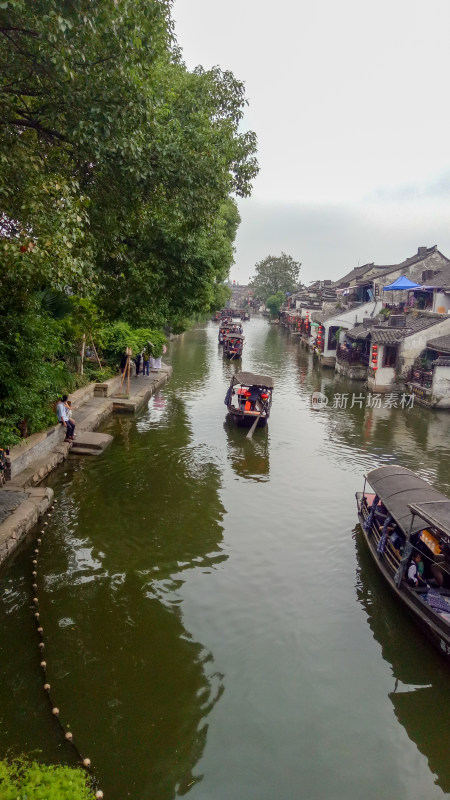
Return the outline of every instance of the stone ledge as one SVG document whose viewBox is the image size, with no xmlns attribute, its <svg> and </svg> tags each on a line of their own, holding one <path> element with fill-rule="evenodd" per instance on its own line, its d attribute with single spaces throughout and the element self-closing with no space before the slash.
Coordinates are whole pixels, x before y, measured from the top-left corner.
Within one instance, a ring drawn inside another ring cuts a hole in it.
<svg viewBox="0 0 450 800">
<path fill-rule="evenodd" d="M 122 377 L 121 373 L 120 374 L 102 383 L 96 383 L 94 389 L 94 397 L 109 397 L 119 390 L 121 385 Z"/>
<path fill-rule="evenodd" d="M 43 487 L 41 488 L 35 488 L 27 491 L 27 499 L 23 500 L 16 510 L 11 513 L 8 517 L 0 526 L 0 564 L 14 552 L 25 538 L 28 532 L 35 526 L 39 519 L 45 512 L 52 502 L 54 494 L 52 489 Z"/>
<path fill-rule="evenodd" d="M 115 413 L 136 413 L 149 398 L 163 385 L 168 381 L 172 371 L 171 366 L 164 369 L 158 370 L 159 376 L 150 383 L 143 383 L 142 387 L 129 398 L 125 397 L 124 398 L 116 397 L 113 398 L 113 409 Z"/>
<path fill-rule="evenodd" d="M 87 432 L 80 435 L 80 437 L 75 440 L 70 450 L 70 455 L 99 455 L 110 445 L 114 438 L 110 434 L 106 434 L 91 432 Z"/>
</svg>

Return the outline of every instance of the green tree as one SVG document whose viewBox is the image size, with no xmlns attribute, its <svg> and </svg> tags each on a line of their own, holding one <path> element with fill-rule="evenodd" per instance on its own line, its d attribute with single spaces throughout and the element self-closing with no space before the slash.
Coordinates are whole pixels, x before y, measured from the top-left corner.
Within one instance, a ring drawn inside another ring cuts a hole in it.
<svg viewBox="0 0 450 800">
<path fill-rule="evenodd" d="M 196 311 L 205 304 L 205 283 L 214 283 L 230 266 L 229 252 L 222 252 L 218 263 L 217 228 L 230 191 L 246 197 L 257 169 L 255 134 L 240 129 L 245 102 L 244 87 L 232 74 L 219 69 L 187 71 L 174 42 L 169 0 L 101 0 L 93 5 L 89 0 L 75 0 L 62 6 L 57 0 L 2 0 L 0 11 L 0 156 L 5 166 L 0 176 L 0 194 L 6 222 L 14 221 L 14 235 L 6 238 L 8 263 L 20 274 L 70 287 L 74 293 L 96 293 L 100 304 L 112 290 L 119 297 L 118 308 L 104 304 L 115 315 L 133 306 L 141 324 L 168 322 Z"/>
<path fill-rule="evenodd" d="M 269 311 L 272 318 L 276 318 L 285 299 L 285 294 L 281 291 L 276 294 L 269 296 L 266 301 L 266 306 Z"/>
<path fill-rule="evenodd" d="M 187 71 L 174 38 L 170 0 L 68 0 L 0 0 L 0 300 L 3 310 L 0 357 L 0 439 L 26 418 L 32 431 L 46 418 L 48 398 L 67 373 L 68 355 L 75 364 L 84 331 L 92 332 L 118 320 L 147 329 L 169 325 L 180 330 L 187 317 L 215 308 L 223 295 L 223 285 L 234 257 L 233 242 L 240 216 L 230 195 L 247 196 L 257 171 L 255 134 L 241 130 L 245 100 L 244 84 L 220 69 Z M 60 321 L 36 299 L 51 289 L 71 296 L 73 305 L 70 317 Z M 36 381 L 29 393 L 21 376 L 23 364 L 32 365 Z"/>
<path fill-rule="evenodd" d="M 266 303 L 268 297 L 275 295 L 279 292 L 285 293 L 294 291 L 297 286 L 301 263 L 296 261 L 289 255 L 282 252 L 281 256 L 277 257 L 270 255 L 255 265 L 255 276 L 250 280 L 250 285 L 253 290 L 256 297 Z"/>
</svg>

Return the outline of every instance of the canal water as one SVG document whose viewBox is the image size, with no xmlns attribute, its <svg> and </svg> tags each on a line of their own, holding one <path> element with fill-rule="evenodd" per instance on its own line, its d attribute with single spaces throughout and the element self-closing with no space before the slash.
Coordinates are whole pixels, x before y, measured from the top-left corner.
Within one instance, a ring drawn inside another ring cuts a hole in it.
<svg viewBox="0 0 450 800">
<path fill-rule="evenodd" d="M 170 345 L 171 381 L 136 418 L 115 416 L 103 428 L 115 436 L 112 446 L 100 459 L 70 460 L 50 478 L 58 501 L 39 555 L 38 591 L 52 694 L 82 753 L 90 757 L 106 800 L 164 800 L 189 794 L 192 800 L 362 800 L 438 798 L 450 792 L 450 670 L 387 592 L 357 531 L 354 492 L 362 488 L 364 472 L 380 464 L 396 463 L 408 466 L 450 494 L 450 416 L 418 408 L 369 408 L 357 400 L 363 385 L 336 379 L 332 371 L 318 369 L 293 338 L 260 318 L 245 324 L 244 369 L 274 376 L 274 399 L 268 429 L 258 429 L 252 441 L 227 422 L 223 396 L 236 365 L 223 359 L 214 322 L 188 332 Z M 0 754 L 30 752 L 42 760 L 75 762 L 70 746 L 64 743 L 44 697 L 31 598 L 31 564 L 33 543 L 1 574 L 0 655 Z M 316 411 L 309 401 L 314 390 L 329 397 L 328 407 Z"/>
</svg>

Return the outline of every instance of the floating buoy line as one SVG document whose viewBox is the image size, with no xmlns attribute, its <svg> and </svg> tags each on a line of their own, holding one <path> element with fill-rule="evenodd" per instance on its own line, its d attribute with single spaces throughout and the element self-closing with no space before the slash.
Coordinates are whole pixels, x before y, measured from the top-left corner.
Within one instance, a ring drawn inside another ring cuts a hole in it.
<svg viewBox="0 0 450 800">
<path fill-rule="evenodd" d="M 92 774 L 90 759 L 81 754 L 75 742 L 71 731 L 66 731 L 64 726 L 61 720 L 59 708 L 54 704 L 51 694 L 51 686 L 46 679 L 47 663 L 43 658 L 43 654 L 45 649 L 44 632 L 39 611 L 35 610 L 34 615 L 37 627 L 37 631 L 39 638 L 38 649 L 41 660 L 40 666 L 44 674 L 45 681 L 43 687 L 48 699 L 49 705 L 51 709 L 51 713 L 57 720 L 64 736 L 64 740 L 72 745 L 82 766 L 89 774 L 94 784 L 94 789 L 97 782 Z M 46 527 L 50 524 L 46 520 L 37 540 L 32 559 L 33 568 L 32 574 L 33 605 L 36 610 L 39 605 L 37 577 L 38 575 L 38 558 L 42 542 L 42 538 L 46 532 Z M 101 790 L 97 789 L 95 793 L 96 800 L 101 800 L 104 796 Z M 49 510 L 46 516 L 51 517 L 52 515 Z M 54 505 L 52 505 L 50 510 L 54 510 Z"/>
</svg>

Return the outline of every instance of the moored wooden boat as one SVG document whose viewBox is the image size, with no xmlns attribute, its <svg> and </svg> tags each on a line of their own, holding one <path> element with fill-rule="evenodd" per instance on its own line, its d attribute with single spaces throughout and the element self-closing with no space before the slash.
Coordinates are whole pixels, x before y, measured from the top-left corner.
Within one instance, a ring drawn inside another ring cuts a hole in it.
<svg viewBox="0 0 450 800">
<path fill-rule="evenodd" d="M 450 499 L 436 490 L 425 481 L 404 467 L 392 465 L 375 469 L 367 474 L 366 481 L 373 491 L 366 491 L 366 483 L 363 491 L 356 493 L 358 516 L 367 546 L 378 568 L 393 592 L 431 641 L 446 658 L 450 660 Z M 420 575 L 420 561 L 424 575 Z"/>
<path fill-rule="evenodd" d="M 240 372 L 233 375 L 225 398 L 225 402 L 229 414 L 238 425 L 251 426 L 257 418 L 259 427 L 266 425 L 270 413 L 274 383 L 272 377 L 246 372 Z"/>
<path fill-rule="evenodd" d="M 238 359 L 242 357 L 243 347 L 245 337 L 240 333 L 230 333 L 225 335 L 223 342 L 223 355 L 231 359 Z"/>
</svg>

